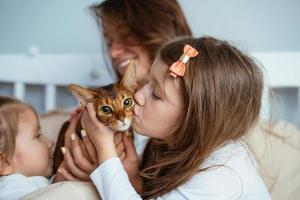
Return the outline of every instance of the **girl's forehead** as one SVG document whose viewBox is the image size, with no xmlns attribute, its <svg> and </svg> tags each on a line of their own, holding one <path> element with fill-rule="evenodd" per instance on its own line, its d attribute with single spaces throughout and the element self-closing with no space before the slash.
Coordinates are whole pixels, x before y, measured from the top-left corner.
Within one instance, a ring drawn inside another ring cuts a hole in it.
<svg viewBox="0 0 300 200">
<path fill-rule="evenodd" d="M 168 65 L 159 59 L 157 59 L 159 58 L 155 59 L 153 63 L 151 68 L 151 72 L 150 75 L 151 73 L 152 78 L 156 78 L 158 80 L 165 80 L 168 70 Z"/>
<path fill-rule="evenodd" d="M 150 79 L 162 89 L 165 95 L 170 102 L 176 104 L 174 101 L 181 101 L 180 87 L 179 78 L 174 78 L 170 75 L 169 74 L 169 66 L 165 63 L 159 59 L 156 59 L 153 64 L 151 68 L 151 75 Z"/>
</svg>

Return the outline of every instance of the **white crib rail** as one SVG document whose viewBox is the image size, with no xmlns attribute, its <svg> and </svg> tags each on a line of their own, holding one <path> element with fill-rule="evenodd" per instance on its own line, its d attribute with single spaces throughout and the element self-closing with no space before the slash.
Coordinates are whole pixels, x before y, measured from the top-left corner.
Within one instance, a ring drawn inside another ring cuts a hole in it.
<svg viewBox="0 0 300 200">
<path fill-rule="evenodd" d="M 274 99 L 270 99 L 271 94 L 269 88 L 273 89 L 274 88 L 280 88 L 283 90 L 286 88 L 298 88 L 297 96 L 298 94 L 297 102 L 293 105 L 289 106 L 295 106 L 293 109 L 297 111 L 297 114 L 295 123 L 300 127 L 300 52 L 275 52 L 269 53 L 261 52 L 253 53 L 253 55 L 263 66 L 265 70 L 265 89 L 263 101 L 262 117 L 268 119 L 272 114 L 271 109 L 272 103 L 276 105 Z M 286 115 L 289 115 L 288 110 Z M 284 117 L 289 119 L 289 116 Z M 275 100 L 276 101 L 276 96 Z"/>
<path fill-rule="evenodd" d="M 98 86 L 107 84 L 112 82 L 113 79 L 104 64 L 102 57 L 97 55 L 38 55 L 34 57 L 23 55 L 0 55 L 0 82 L 14 83 L 13 91 L 13 95 L 20 99 L 24 99 L 26 90 L 26 85 L 31 84 L 35 84 L 44 85 L 45 96 L 44 97 L 44 111 L 48 111 L 56 108 L 57 92 L 57 86 L 65 86 L 71 83 L 75 83 L 88 86 Z M 264 66 L 266 72 L 265 74 L 266 86 L 273 88 L 300 88 L 300 52 L 256 52 L 251 54 Z M 265 89 L 262 117 L 267 119 L 270 114 L 269 93 Z M 298 92 L 298 101 L 294 108 L 298 110 L 298 125 L 300 128 L 300 92 Z"/>
<path fill-rule="evenodd" d="M 56 108 L 56 86 L 65 86 L 71 83 L 75 83 L 88 86 L 101 86 L 112 82 L 113 78 L 104 65 L 103 59 L 99 56 L 89 55 L 39 55 L 34 57 L 23 55 L 0 55 L 0 82 L 14 83 L 13 93 L 15 97 L 24 100 L 25 94 L 25 86 L 28 84 L 36 84 L 45 86 L 45 100 L 44 98 L 45 112 Z"/>
</svg>

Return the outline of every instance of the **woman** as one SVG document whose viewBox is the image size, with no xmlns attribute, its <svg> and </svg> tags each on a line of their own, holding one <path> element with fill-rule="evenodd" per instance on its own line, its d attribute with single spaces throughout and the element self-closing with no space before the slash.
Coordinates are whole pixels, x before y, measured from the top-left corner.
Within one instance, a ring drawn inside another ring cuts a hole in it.
<svg viewBox="0 0 300 200">
<path fill-rule="evenodd" d="M 139 0 L 106 0 L 98 5 L 91 6 L 91 9 L 95 16 L 102 32 L 106 44 L 105 48 L 108 53 L 114 70 L 119 78 L 123 75 L 127 65 L 131 59 L 135 60 L 138 89 L 142 87 L 148 80 L 150 68 L 158 51 L 162 45 L 172 38 L 185 35 L 189 36 L 192 34 L 182 10 L 177 0 L 153 0 L 149 1 Z M 70 137 L 77 122 L 77 117 L 73 117 L 69 129 L 66 133 L 65 140 L 65 147 L 67 147 L 67 155 L 69 148 L 72 152 Z M 82 171 L 74 165 L 73 169 L 77 168 L 70 176 L 68 180 L 75 180 L 77 178 L 84 180 L 89 180 L 89 173 Z M 135 136 L 135 143 L 138 147 L 139 155 L 143 150 L 146 141 L 141 136 Z M 116 134 L 116 145 L 123 147 L 121 134 Z M 93 166 L 85 167 L 90 171 L 97 166 Z M 62 180 L 59 173 L 55 181 Z M 72 116 L 75 116 L 80 109 L 72 113 Z M 90 151 L 94 151 L 92 148 Z"/>
<path fill-rule="evenodd" d="M 127 65 L 131 59 L 134 59 L 137 69 L 137 81 L 139 86 L 141 86 L 147 81 L 151 64 L 159 49 L 163 44 L 172 38 L 183 35 L 191 35 L 191 31 L 188 25 L 180 6 L 176 0 L 153 0 L 149 1 L 137 0 L 105 0 L 101 4 L 93 6 L 91 8 L 96 17 L 103 32 L 104 39 L 106 42 L 106 47 L 113 67 L 119 77 L 123 74 Z"/>
</svg>

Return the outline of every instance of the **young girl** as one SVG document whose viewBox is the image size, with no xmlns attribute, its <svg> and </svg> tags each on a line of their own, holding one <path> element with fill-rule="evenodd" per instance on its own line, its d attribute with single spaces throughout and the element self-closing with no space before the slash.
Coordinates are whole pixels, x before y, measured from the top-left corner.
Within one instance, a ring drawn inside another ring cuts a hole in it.
<svg viewBox="0 0 300 200">
<path fill-rule="evenodd" d="M 19 199 L 28 194 L 41 188 L 49 185 L 49 181 L 46 177 L 50 176 L 52 172 L 52 159 L 51 148 L 54 143 L 45 136 L 41 134 L 40 127 L 37 115 L 35 111 L 32 107 L 17 100 L 7 97 L 0 97 L 0 199 L 10 200 Z"/>
<path fill-rule="evenodd" d="M 271 199 L 268 192 L 256 169 L 256 165 L 247 148 L 241 139 L 257 120 L 260 111 L 263 82 L 262 73 L 252 59 L 234 47 L 223 41 L 208 37 L 201 38 L 183 38 L 165 45 L 160 51 L 151 69 L 148 83 L 136 93 L 135 117 L 133 123 L 133 129 L 137 132 L 151 138 L 147 144 L 140 165 L 132 141 L 123 133 L 123 140 L 126 156 L 119 158 L 119 149 L 114 146 L 114 134 L 96 119 L 92 105 L 88 104 L 87 108 L 88 112 L 83 113 L 82 124 L 96 149 L 99 166 L 92 172 L 90 177 L 96 186 L 103 200 L 110 199 L 118 200 L 133 199 L 219 199 Z"/>
</svg>

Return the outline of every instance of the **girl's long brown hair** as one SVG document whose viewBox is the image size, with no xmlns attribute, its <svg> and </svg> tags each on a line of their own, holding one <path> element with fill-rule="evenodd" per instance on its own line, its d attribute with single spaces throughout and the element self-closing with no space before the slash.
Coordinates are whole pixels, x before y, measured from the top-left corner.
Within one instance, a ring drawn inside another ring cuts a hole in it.
<svg viewBox="0 0 300 200">
<path fill-rule="evenodd" d="M 159 58 L 169 66 L 180 58 L 183 52 L 184 45 L 188 44 L 195 48 L 199 51 L 199 55 L 189 61 L 184 77 L 180 78 L 181 92 L 184 98 L 184 109 L 185 111 L 170 136 L 162 140 L 150 139 L 144 153 L 143 160 L 140 167 L 143 180 L 143 191 L 142 195 L 144 199 L 149 199 L 161 196 L 187 182 L 195 173 L 206 169 L 200 167 L 212 152 L 229 141 L 241 138 L 251 127 L 256 121 L 260 111 L 263 86 L 263 77 L 262 72 L 253 60 L 248 56 L 226 42 L 209 37 L 196 38 L 186 38 L 171 42 L 163 47 L 160 51 Z"/>
<path fill-rule="evenodd" d="M 182 10 L 179 4 L 176 0 L 106 0 L 98 5 L 91 6 L 92 11 L 101 23 L 105 23 L 109 25 L 119 26 L 118 33 L 121 37 L 120 38 L 130 35 L 142 46 L 146 49 L 149 54 L 151 60 L 153 61 L 160 47 L 169 40 L 177 36 L 192 35 L 186 19 Z"/>
</svg>

